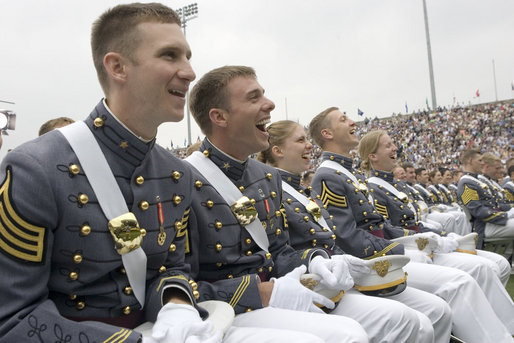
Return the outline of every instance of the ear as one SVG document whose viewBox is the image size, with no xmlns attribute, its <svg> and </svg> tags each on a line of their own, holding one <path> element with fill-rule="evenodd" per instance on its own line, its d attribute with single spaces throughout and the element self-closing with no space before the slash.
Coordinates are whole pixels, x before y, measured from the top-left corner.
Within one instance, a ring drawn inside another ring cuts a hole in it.
<svg viewBox="0 0 514 343">
<path fill-rule="evenodd" d="M 280 148 L 276 145 L 271 148 L 272 154 L 278 157 L 283 157 L 284 155 Z"/>
<path fill-rule="evenodd" d="M 334 136 L 332 130 L 329 128 L 325 128 L 321 130 L 321 134 L 325 140 L 332 140 Z"/>
<path fill-rule="evenodd" d="M 377 161 L 376 155 L 374 154 L 369 154 L 368 157 L 370 161 L 375 162 Z"/>
<path fill-rule="evenodd" d="M 228 123 L 228 113 L 224 110 L 216 108 L 214 108 L 209 111 L 209 117 L 213 126 L 223 127 L 227 127 Z"/>
<path fill-rule="evenodd" d="M 109 52 L 104 56 L 103 63 L 105 69 L 110 78 L 118 82 L 124 82 L 127 78 L 125 62 L 124 58 L 118 53 L 114 52 Z"/>
</svg>

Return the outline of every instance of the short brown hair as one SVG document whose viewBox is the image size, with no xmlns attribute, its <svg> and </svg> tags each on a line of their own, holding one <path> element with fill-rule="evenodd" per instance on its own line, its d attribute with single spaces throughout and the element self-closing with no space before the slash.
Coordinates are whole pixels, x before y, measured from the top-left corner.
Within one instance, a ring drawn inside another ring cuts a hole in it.
<svg viewBox="0 0 514 343">
<path fill-rule="evenodd" d="M 312 140 L 319 146 L 323 148 L 325 144 L 325 140 L 321 132 L 324 128 L 331 128 L 331 124 L 327 119 L 328 114 L 339 109 L 338 107 L 329 107 L 314 117 L 311 121 L 309 125 L 309 135 Z"/>
<path fill-rule="evenodd" d="M 361 159 L 361 167 L 365 170 L 371 170 L 372 166 L 369 157 L 370 154 L 374 154 L 378 150 L 380 139 L 383 135 L 387 134 L 387 132 L 383 130 L 376 130 L 368 132 L 364 137 L 362 137 L 359 143 L 358 149 L 359 155 Z"/>
<path fill-rule="evenodd" d="M 482 162 L 485 164 L 490 166 L 496 162 L 501 162 L 501 158 L 491 153 L 484 153 L 482 156 Z"/>
<path fill-rule="evenodd" d="M 60 117 L 53 119 L 49 120 L 42 125 L 39 130 L 38 135 L 39 136 L 40 136 L 57 128 L 63 127 L 70 124 L 74 123 L 74 120 L 70 118 L 66 117 Z"/>
<path fill-rule="evenodd" d="M 238 77 L 252 78 L 257 79 L 256 74 L 253 68 L 245 66 L 226 66 L 214 69 L 205 74 L 196 84 L 191 91 L 189 102 L 189 107 L 194 118 L 201 130 L 206 135 L 210 135 L 212 128 L 209 113 L 211 109 L 216 108 L 230 110 L 230 104 L 227 90 L 227 86 L 230 81 Z"/>
<path fill-rule="evenodd" d="M 479 150 L 474 148 L 469 148 L 471 149 L 464 150 L 460 155 L 460 162 L 465 165 L 469 163 L 469 160 L 476 156 L 476 155 L 480 155 L 480 151 Z"/>
<path fill-rule="evenodd" d="M 273 156 L 272 151 L 273 146 L 280 146 L 284 144 L 284 142 L 300 124 L 294 121 L 288 120 L 282 120 L 271 124 L 266 129 L 269 134 L 269 146 L 266 150 L 262 151 L 258 154 L 257 158 L 260 162 L 267 163 L 271 165 L 276 166 L 276 162 Z"/>
<path fill-rule="evenodd" d="M 97 71 L 98 78 L 104 92 L 107 93 L 108 89 L 107 74 L 104 68 L 103 63 L 104 56 L 110 52 L 117 52 L 134 62 L 134 52 L 141 41 L 141 39 L 138 34 L 137 25 L 143 22 L 154 22 L 169 23 L 181 25 L 180 19 L 176 12 L 170 8 L 159 3 L 133 3 L 131 4 L 124 4 L 113 7 L 105 12 L 93 23 L 91 37 L 91 45 L 94 65 Z"/>
</svg>

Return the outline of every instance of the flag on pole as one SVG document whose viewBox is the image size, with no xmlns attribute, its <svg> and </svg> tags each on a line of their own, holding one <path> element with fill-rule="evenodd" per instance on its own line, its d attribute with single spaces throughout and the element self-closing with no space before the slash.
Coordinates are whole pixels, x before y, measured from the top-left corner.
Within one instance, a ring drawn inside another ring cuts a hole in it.
<svg viewBox="0 0 514 343">
<path fill-rule="evenodd" d="M 513 83 L 512 81 L 511 86 L 512 91 L 514 91 L 514 81 Z"/>
<path fill-rule="evenodd" d="M 365 113 L 358 108 L 358 115 L 361 116 Z"/>
<path fill-rule="evenodd" d="M 428 110 L 430 110 L 430 107 L 428 102 L 428 98 L 426 98 L 426 105 Z"/>
<path fill-rule="evenodd" d="M 408 112 L 408 106 L 406 101 L 405 103 L 405 107 L 406 115 Z"/>
<path fill-rule="evenodd" d="M 479 97 L 480 96 L 479 89 L 477 89 L 476 93 L 476 97 Z"/>
</svg>

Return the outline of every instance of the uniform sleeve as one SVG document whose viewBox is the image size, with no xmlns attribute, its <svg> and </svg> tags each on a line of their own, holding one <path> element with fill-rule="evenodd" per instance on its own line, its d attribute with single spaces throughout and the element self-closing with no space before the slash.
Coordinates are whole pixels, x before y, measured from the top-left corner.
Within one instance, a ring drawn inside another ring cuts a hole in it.
<svg viewBox="0 0 514 343">
<path fill-rule="evenodd" d="M 471 216 L 487 223 L 491 223 L 499 225 L 505 225 L 508 219 L 506 212 L 500 211 L 494 207 L 492 203 L 493 199 L 484 196 L 485 190 L 480 187 L 476 182 L 464 182 L 462 179 L 458 186 L 458 197 L 462 202 L 462 203 L 468 210 Z"/>
<path fill-rule="evenodd" d="M 0 316 L 0 339 L 7 342 L 98 341 L 112 342 L 116 341 L 133 342 L 140 340 L 141 335 L 134 331 L 97 322 L 79 322 L 71 321 L 61 316 L 52 301 L 48 299 L 49 288 L 47 283 L 49 279 L 52 265 L 52 250 L 54 243 L 54 234 L 59 216 L 54 198 L 53 187 L 49 182 L 48 169 L 42 167 L 43 162 L 19 149 L 7 154 L 0 168 L 0 179 L 2 183 L 0 189 L 0 268 L 4 275 L 0 280 L 1 289 L 0 298 L 2 309 Z M 29 144 L 27 149 L 36 151 L 35 144 Z"/>
<path fill-rule="evenodd" d="M 322 199 L 323 204 L 333 218 L 333 222 L 336 227 L 334 232 L 336 235 L 336 244 L 340 247 L 347 253 L 362 258 L 370 257 L 376 254 L 403 254 L 403 247 L 401 244 L 393 243 L 381 237 L 372 234 L 358 227 L 353 213 L 351 201 L 345 189 L 344 184 L 337 174 L 330 175 L 331 171 L 321 170 L 327 168 L 320 168 L 316 173 L 311 184 L 316 193 L 320 194 Z"/>
</svg>

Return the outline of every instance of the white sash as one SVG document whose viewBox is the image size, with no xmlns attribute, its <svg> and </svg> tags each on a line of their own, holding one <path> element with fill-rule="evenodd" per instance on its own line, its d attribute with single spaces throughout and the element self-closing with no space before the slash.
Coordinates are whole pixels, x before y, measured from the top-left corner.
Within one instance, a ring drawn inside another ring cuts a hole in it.
<svg viewBox="0 0 514 343">
<path fill-rule="evenodd" d="M 128 212 L 129 212 L 124 198 L 112 172 L 96 140 L 88 126 L 84 122 L 80 121 L 58 129 L 68 141 L 76 155 L 97 198 L 104 215 L 110 220 Z M 142 248 L 140 247 L 132 251 L 122 255 L 122 261 L 135 296 L 143 308 L 145 302 L 146 272 L 147 258 Z"/>
<path fill-rule="evenodd" d="M 184 160 L 195 167 L 209 182 L 230 206 L 235 203 L 244 195 L 241 192 L 231 181 L 210 159 L 206 157 L 200 151 L 196 151 Z M 268 252 L 269 242 L 267 235 L 259 219 L 258 218 L 245 226 L 245 227 L 258 246 L 264 251 Z"/>
<path fill-rule="evenodd" d="M 307 206 L 311 200 L 309 199 L 304 195 L 297 191 L 290 185 L 286 182 L 282 181 L 282 185 L 283 189 L 284 190 L 297 200 L 306 208 L 307 208 Z M 328 229 L 330 231 L 331 231 L 323 216 L 321 216 L 318 221 L 321 226 Z"/>
<path fill-rule="evenodd" d="M 330 160 L 325 160 L 320 164 L 318 168 L 324 167 L 332 169 L 337 171 L 341 171 L 344 174 L 349 178 L 351 179 L 354 184 L 355 187 L 357 187 L 359 183 L 359 180 L 348 170 L 343 166 L 340 164 Z M 368 201 L 372 201 L 371 202 L 374 207 L 373 199 L 369 191 L 367 195 Z"/>
<path fill-rule="evenodd" d="M 389 183 L 386 181 L 380 178 L 376 177 L 372 177 L 368 178 L 368 183 L 373 183 L 380 186 L 384 187 L 399 199 L 401 200 L 400 193 L 400 191 L 399 191 Z M 410 201 L 409 197 L 408 200 L 407 204 L 410 210 L 414 213 L 415 217 L 416 221 L 417 220 L 418 214 L 416 210 Z"/>
</svg>

